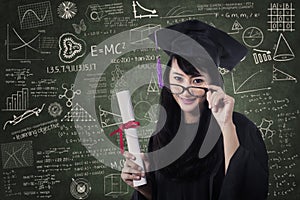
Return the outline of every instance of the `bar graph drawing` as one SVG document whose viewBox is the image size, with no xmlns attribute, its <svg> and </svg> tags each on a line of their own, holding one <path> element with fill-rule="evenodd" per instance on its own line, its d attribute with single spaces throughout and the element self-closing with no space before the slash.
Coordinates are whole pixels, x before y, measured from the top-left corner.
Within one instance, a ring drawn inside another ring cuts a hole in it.
<svg viewBox="0 0 300 200">
<path fill-rule="evenodd" d="M 5 111 L 24 111 L 28 109 L 29 105 L 29 89 L 27 88 L 22 88 L 22 90 L 18 91 L 10 96 L 6 98 L 6 108 L 1 110 Z"/>
</svg>

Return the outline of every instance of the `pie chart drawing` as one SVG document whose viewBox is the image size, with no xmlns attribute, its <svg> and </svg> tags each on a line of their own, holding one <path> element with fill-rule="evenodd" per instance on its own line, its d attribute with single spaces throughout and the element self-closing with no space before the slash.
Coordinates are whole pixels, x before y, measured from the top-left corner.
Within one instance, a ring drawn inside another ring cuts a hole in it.
<svg viewBox="0 0 300 200">
<path fill-rule="evenodd" d="M 263 41 L 263 37 L 264 39 L 263 33 L 259 28 L 255 27 L 248 27 L 243 33 L 242 37 L 243 41 L 248 47 L 253 47 L 251 48 L 258 47 Z"/>
</svg>

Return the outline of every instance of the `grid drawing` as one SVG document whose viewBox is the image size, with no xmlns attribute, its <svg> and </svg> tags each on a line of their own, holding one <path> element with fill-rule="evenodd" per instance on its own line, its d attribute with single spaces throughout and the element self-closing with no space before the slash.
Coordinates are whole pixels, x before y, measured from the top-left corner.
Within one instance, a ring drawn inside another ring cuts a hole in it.
<svg viewBox="0 0 300 200">
<path fill-rule="evenodd" d="M 18 168 L 25 167 L 33 166 L 33 152 L 32 141 L 26 141 L 22 142 L 17 142 L 1 144 L 2 164 L 4 169 Z"/>
<path fill-rule="evenodd" d="M 53 19 L 51 9 L 50 1 L 46 1 L 44 2 L 36 3 L 24 5 L 18 7 L 18 11 L 21 29 L 28 29 L 33 28 L 50 25 L 53 24 Z"/>
<path fill-rule="evenodd" d="M 278 31 L 276 32 L 283 31 L 291 31 L 289 32 L 295 31 L 294 25 L 295 23 L 294 19 L 295 15 L 294 12 L 295 10 L 292 3 L 271 3 L 270 6 L 270 8 L 268 8 L 269 12 L 268 16 L 269 18 L 269 22 L 268 20 L 269 26 L 268 32 L 269 31 Z"/>
</svg>

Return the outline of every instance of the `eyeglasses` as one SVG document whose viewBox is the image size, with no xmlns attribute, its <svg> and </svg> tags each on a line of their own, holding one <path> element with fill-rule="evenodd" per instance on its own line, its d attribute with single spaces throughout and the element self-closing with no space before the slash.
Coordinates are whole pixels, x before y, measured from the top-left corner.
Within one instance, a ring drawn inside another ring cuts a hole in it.
<svg viewBox="0 0 300 200">
<path fill-rule="evenodd" d="M 169 84 L 169 87 L 167 87 L 173 95 L 174 94 L 183 94 L 186 89 L 190 95 L 199 98 L 204 97 L 208 90 L 208 88 L 203 87 L 199 87 L 193 86 L 185 87 L 181 85 L 175 84 Z"/>
</svg>

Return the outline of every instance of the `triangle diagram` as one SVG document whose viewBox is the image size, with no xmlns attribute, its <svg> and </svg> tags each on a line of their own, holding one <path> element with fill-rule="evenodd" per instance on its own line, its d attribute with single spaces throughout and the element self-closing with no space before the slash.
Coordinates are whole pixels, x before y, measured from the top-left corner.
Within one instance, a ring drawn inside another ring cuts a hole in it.
<svg viewBox="0 0 300 200">
<path fill-rule="evenodd" d="M 92 116 L 77 103 L 76 104 L 66 115 L 65 115 L 61 121 L 70 121 L 68 122 L 77 121 L 85 122 L 92 121 L 96 121 Z"/>
<path fill-rule="evenodd" d="M 233 22 L 232 30 L 237 31 L 243 29 L 242 25 L 236 20 L 235 20 L 234 24 Z"/>
<path fill-rule="evenodd" d="M 297 79 L 294 77 L 285 72 L 282 72 L 284 71 L 277 69 L 274 65 L 273 68 L 273 81 L 293 81 L 297 82 Z"/>
<path fill-rule="evenodd" d="M 151 79 L 147 89 L 147 92 L 159 92 L 159 89 L 155 78 L 152 72 L 151 77 Z"/>
</svg>

